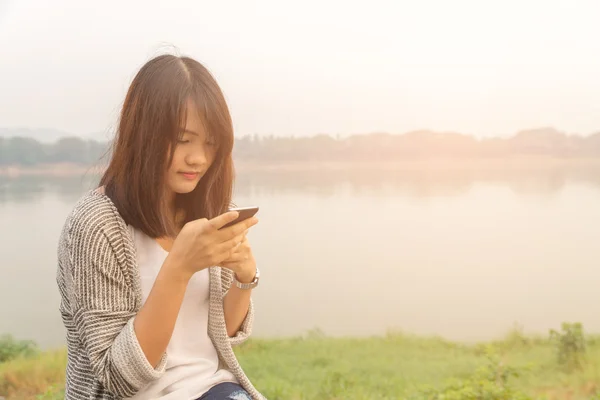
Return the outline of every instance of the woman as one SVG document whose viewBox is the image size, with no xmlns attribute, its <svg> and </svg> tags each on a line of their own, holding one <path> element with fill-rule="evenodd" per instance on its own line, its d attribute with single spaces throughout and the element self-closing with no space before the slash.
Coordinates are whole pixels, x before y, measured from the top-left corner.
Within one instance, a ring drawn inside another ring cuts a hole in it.
<svg viewBox="0 0 600 400">
<path fill-rule="evenodd" d="M 148 399 L 181 400 L 262 399 L 241 368 L 231 347 L 241 343 L 251 334 L 253 315 L 251 292 L 258 282 L 258 271 L 245 233 L 258 221 L 253 218 L 219 229 L 237 217 L 237 212 L 227 212 L 232 197 L 233 171 L 232 159 L 233 133 L 231 118 L 222 92 L 210 73 L 198 62 L 190 58 L 162 55 L 147 62 L 135 77 L 125 98 L 110 163 L 100 182 L 99 188 L 84 195 L 67 219 L 59 241 L 57 282 L 61 293 L 60 309 L 67 333 L 68 353 L 65 399 Z"/>
</svg>

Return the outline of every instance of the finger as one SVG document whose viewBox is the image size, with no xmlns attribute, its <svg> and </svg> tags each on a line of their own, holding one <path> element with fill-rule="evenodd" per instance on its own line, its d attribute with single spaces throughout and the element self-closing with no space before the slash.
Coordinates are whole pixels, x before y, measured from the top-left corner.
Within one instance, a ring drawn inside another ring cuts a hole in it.
<svg viewBox="0 0 600 400">
<path fill-rule="evenodd" d="M 235 240 L 235 244 L 233 248 L 234 253 L 235 252 L 238 252 L 240 250 L 241 246 L 243 243 L 243 238 L 239 238 L 239 242 L 237 238 Z"/>
<path fill-rule="evenodd" d="M 240 235 L 237 236 L 219 244 L 216 249 L 216 253 L 223 257 L 222 259 L 226 259 L 232 256 L 241 245 L 243 241 L 243 237 Z"/>
<path fill-rule="evenodd" d="M 226 259 L 223 263 L 227 264 L 230 263 L 235 263 L 247 260 L 248 258 L 248 256 L 242 253 L 234 253 L 233 255 Z"/>
<path fill-rule="evenodd" d="M 230 211 L 222 214 L 208 221 L 213 228 L 217 230 L 221 229 L 222 227 L 238 218 L 239 214 L 237 211 Z"/>
<path fill-rule="evenodd" d="M 229 266 L 234 267 L 238 265 L 239 263 L 245 261 L 244 256 L 240 255 L 240 254 L 228 252 L 223 252 L 219 257 L 219 263 L 216 265 L 225 266 Z"/>
<path fill-rule="evenodd" d="M 250 251 L 250 247 L 248 245 L 247 241 L 242 240 L 240 243 L 236 244 L 232 250 L 232 255 L 240 255 L 244 256 L 248 255 Z"/>
<path fill-rule="evenodd" d="M 248 252 L 250 248 L 249 243 L 246 237 L 242 235 L 237 237 L 233 240 L 236 242 L 234 246 L 233 251 L 235 253 L 246 253 Z M 236 241 L 239 240 L 239 242 Z"/>
<path fill-rule="evenodd" d="M 236 236 L 233 240 L 235 244 L 234 248 L 238 249 L 240 246 L 244 244 L 245 238 L 243 234 Z"/>
<path fill-rule="evenodd" d="M 221 241 L 225 241 L 243 234 L 247 231 L 252 227 L 258 223 L 258 220 L 255 216 L 250 218 L 246 219 L 226 228 L 220 230 L 219 233 Z"/>
<path fill-rule="evenodd" d="M 239 250 L 243 248 L 249 248 L 249 241 L 245 233 L 242 233 L 242 234 L 235 237 L 234 240 L 239 240 L 239 243 L 237 247 L 239 247 L 238 251 Z"/>
</svg>

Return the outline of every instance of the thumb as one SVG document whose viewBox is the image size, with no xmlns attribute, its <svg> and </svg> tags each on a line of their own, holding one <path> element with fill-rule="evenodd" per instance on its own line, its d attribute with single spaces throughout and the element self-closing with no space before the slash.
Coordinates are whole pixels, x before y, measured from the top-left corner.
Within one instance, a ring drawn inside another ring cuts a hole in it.
<svg viewBox="0 0 600 400">
<path fill-rule="evenodd" d="M 224 227 L 228 224 L 234 221 L 238 218 L 239 214 L 237 211 L 228 211 L 208 221 L 211 226 L 215 229 L 220 229 Z"/>
</svg>

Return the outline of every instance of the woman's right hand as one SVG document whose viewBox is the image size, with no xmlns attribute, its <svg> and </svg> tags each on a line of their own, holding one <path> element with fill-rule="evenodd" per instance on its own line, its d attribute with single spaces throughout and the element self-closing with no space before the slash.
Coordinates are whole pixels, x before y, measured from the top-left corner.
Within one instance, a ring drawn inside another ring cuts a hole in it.
<svg viewBox="0 0 600 400">
<path fill-rule="evenodd" d="M 239 215 L 235 210 L 220 215 L 210 220 L 200 219 L 188 222 L 182 229 L 173 243 L 169 256 L 185 279 L 189 279 L 195 273 L 212 266 L 217 265 L 230 257 L 242 241 L 247 230 L 259 222 L 255 216 L 228 227 L 220 230 L 226 224 L 236 219 Z"/>
</svg>

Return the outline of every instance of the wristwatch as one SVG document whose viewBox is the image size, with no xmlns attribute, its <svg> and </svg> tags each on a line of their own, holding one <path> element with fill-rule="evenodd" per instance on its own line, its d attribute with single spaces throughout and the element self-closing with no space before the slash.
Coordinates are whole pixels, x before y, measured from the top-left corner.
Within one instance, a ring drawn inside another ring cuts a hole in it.
<svg viewBox="0 0 600 400">
<path fill-rule="evenodd" d="M 258 285 L 260 277 L 260 272 L 258 268 L 256 268 L 256 273 L 254 278 L 252 282 L 248 283 L 243 283 L 238 281 L 234 273 L 234 280 L 235 286 L 239 288 L 240 289 L 246 290 L 256 288 Z"/>
</svg>

